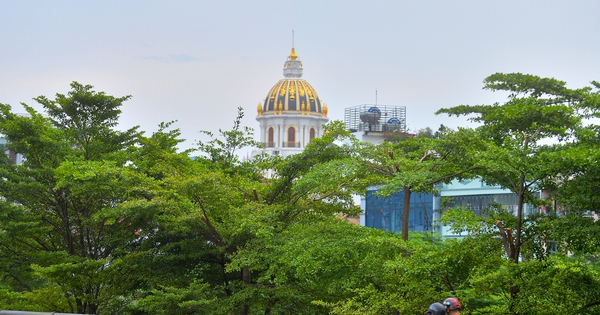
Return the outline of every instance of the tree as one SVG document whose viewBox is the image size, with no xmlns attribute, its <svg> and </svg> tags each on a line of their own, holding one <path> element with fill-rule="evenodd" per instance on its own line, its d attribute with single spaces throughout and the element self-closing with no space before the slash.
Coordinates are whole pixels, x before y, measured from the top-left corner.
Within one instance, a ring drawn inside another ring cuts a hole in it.
<svg viewBox="0 0 600 315">
<path fill-rule="evenodd" d="M 569 211 L 581 212 L 592 211 L 600 208 L 600 169 L 597 162 L 600 158 L 600 136 L 600 126 L 596 124 L 591 123 L 585 125 L 576 132 L 574 141 L 570 144 L 570 152 L 578 157 L 577 159 L 570 159 L 570 165 L 561 173 L 560 181 L 547 183 L 553 192 L 553 197 L 557 204 L 564 208 L 567 207 Z M 598 113 L 594 114 L 597 118 Z"/>
<path fill-rule="evenodd" d="M 498 221 L 498 228 L 502 235 L 507 255 L 516 264 L 519 260 L 521 247 L 528 241 L 523 239 L 524 203 L 530 202 L 538 206 L 541 202 L 534 192 L 544 189 L 549 182 L 556 182 L 562 174 L 568 174 L 567 166 L 573 164 L 580 157 L 566 141 L 570 140 L 582 126 L 583 110 L 592 110 L 596 98 L 590 88 L 568 89 L 565 82 L 554 79 L 516 73 L 507 74 L 497 73 L 484 79 L 484 89 L 507 91 L 510 97 L 505 104 L 481 105 L 470 106 L 465 105 L 439 110 L 436 114 L 463 115 L 474 115 L 470 120 L 483 124 L 477 128 L 480 140 L 473 152 L 481 166 L 479 174 L 487 183 L 499 185 L 515 193 L 518 197 L 516 226 L 504 226 Z"/>
<path fill-rule="evenodd" d="M 134 144 L 140 134 L 135 127 L 122 132 L 115 129 L 122 104 L 129 96 L 118 98 L 94 91 L 92 86 L 73 82 L 68 95 L 58 94 L 53 101 L 41 96 L 35 99 L 47 111 L 48 119 L 24 103 L 28 116 L 14 115 L 9 105 L 0 105 L 0 132 L 8 139 L 7 149 L 23 155 L 23 165 L 14 165 L 3 156 L 0 171 L 4 179 L 0 184 L 2 211 L 0 226 L 3 232 L 0 236 L 0 249 L 7 261 L 1 270 L 3 279 L 13 279 L 8 284 L 12 290 L 32 292 L 54 290 L 65 298 L 58 301 L 46 301 L 47 305 L 35 307 L 55 310 L 69 304 L 68 312 L 99 313 L 99 307 L 106 299 L 104 281 L 116 252 L 124 245 L 138 238 L 136 231 L 145 226 L 144 213 L 120 205 L 149 197 L 137 187 L 149 186 L 148 179 L 127 166 L 128 158 L 125 149 Z"/>
<path fill-rule="evenodd" d="M 547 188 L 555 188 L 557 184 L 566 183 L 574 167 L 589 157 L 582 155 L 581 147 L 571 144 L 577 132 L 581 130 L 583 120 L 598 109 L 598 94 L 589 87 L 578 89 L 568 89 L 565 82 L 550 78 L 545 78 L 517 73 L 504 74 L 496 73 L 484 79 L 484 89 L 508 92 L 508 100 L 505 104 L 481 105 L 464 105 L 439 110 L 437 114 L 445 113 L 451 115 L 474 115 L 469 119 L 482 125 L 476 128 L 478 136 L 470 152 L 480 167 L 478 173 L 487 184 L 498 185 L 517 194 L 518 200 L 516 216 L 511 216 L 501 211 L 495 211 L 494 223 L 499 232 L 507 257 L 515 264 L 533 257 L 543 258 L 548 254 L 542 251 L 549 246 L 551 240 L 559 242 L 562 240 L 546 238 L 551 233 L 543 233 L 545 219 L 541 217 L 525 217 L 524 206 L 526 202 L 537 206 L 544 203 L 537 192 Z M 511 312 L 517 313 L 520 289 L 519 282 L 513 279 L 510 283 Z M 521 251 L 529 246 L 531 250 L 525 257 Z M 594 87 L 599 88 L 598 83 L 593 83 Z"/>
<path fill-rule="evenodd" d="M 144 243 L 158 245 L 145 253 L 155 261 L 171 262 L 149 273 L 156 283 L 145 285 L 136 292 L 137 300 L 132 309 L 154 313 L 167 308 L 173 314 L 187 314 L 191 312 L 249 314 L 260 310 L 266 313 L 287 309 L 305 300 L 306 294 L 290 298 L 288 287 L 279 279 L 264 275 L 273 256 L 265 257 L 275 239 L 283 239 L 280 235 L 298 223 L 333 218 L 338 212 L 355 213 L 358 209 L 351 203 L 351 192 L 338 182 L 341 176 L 332 176 L 326 180 L 321 177 L 322 165 L 345 157 L 347 149 L 331 144 L 347 134 L 341 123 L 329 125 L 325 137 L 315 140 L 301 153 L 285 158 L 260 155 L 249 161 L 241 161 L 235 151 L 239 148 L 256 144 L 248 130 L 242 131 L 239 122 L 243 114 L 240 109 L 232 131 L 219 131 L 220 137 L 199 145 L 201 154 L 190 163 L 181 163 L 186 166 L 171 172 L 154 172 L 160 180 L 161 192 L 156 194 L 156 202 L 160 202 L 173 214 L 170 219 L 165 217 L 160 226 Z M 138 265 L 142 261 L 131 257 L 129 264 Z M 263 175 L 267 169 L 275 176 L 269 177 Z M 168 160 L 163 163 L 157 161 L 159 165 L 171 165 Z M 202 299 L 198 300 L 198 292 L 202 292 Z M 147 283 L 142 279 L 134 282 Z M 134 165 L 140 165 L 136 158 Z M 170 281 L 174 278 L 182 281 Z"/>
<path fill-rule="evenodd" d="M 586 234 L 593 229 L 598 230 L 598 223 L 592 223 L 590 218 L 580 216 L 564 217 L 533 215 L 524 218 L 523 234 L 532 240 L 522 247 L 523 260 L 517 264 L 506 258 L 497 226 L 497 219 L 508 225 L 514 225 L 516 221 L 514 214 L 496 205 L 492 205 L 485 212 L 486 216 L 479 217 L 466 208 L 457 208 L 447 209 L 440 221 L 457 232 L 469 232 L 467 236 L 458 241 L 454 250 L 446 252 L 456 264 L 454 268 L 447 268 L 452 271 L 459 270 L 466 271 L 448 283 L 456 283 L 458 290 L 452 293 L 468 303 L 468 309 L 474 313 L 501 314 L 521 314 L 525 313 L 548 314 L 560 313 L 569 314 L 578 314 L 596 311 L 600 305 L 600 292 L 598 285 L 600 271 L 592 256 L 581 255 L 584 253 L 597 252 L 597 242 L 593 241 L 594 236 Z M 471 259 L 480 260 L 479 264 L 466 264 Z M 464 254 L 473 249 L 472 255 Z M 570 250 L 568 254 L 561 249 Z M 514 294 L 517 287 L 519 294 Z"/>
<path fill-rule="evenodd" d="M 438 138 L 422 136 L 410 137 L 405 137 L 394 143 L 386 141 L 378 145 L 374 145 L 367 143 L 357 144 L 357 151 L 362 152 L 358 157 L 359 163 L 365 168 L 363 172 L 373 172 L 372 179 L 372 184 L 382 184 L 379 193 L 384 196 L 388 196 L 399 191 L 403 191 L 402 239 L 408 240 L 408 232 L 410 213 L 410 201 L 412 193 L 436 193 L 435 184 L 447 183 L 454 179 L 468 177 L 477 166 L 473 165 L 465 151 L 468 146 L 467 142 L 471 141 L 469 130 L 461 130 L 457 132 L 446 129 L 443 133 L 438 134 Z"/>
</svg>

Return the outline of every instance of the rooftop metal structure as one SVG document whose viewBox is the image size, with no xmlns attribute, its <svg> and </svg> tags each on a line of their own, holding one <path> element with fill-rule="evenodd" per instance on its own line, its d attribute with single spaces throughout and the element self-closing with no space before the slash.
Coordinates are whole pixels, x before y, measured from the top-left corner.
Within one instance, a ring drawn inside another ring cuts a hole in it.
<svg viewBox="0 0 600 315">
<path fill-rule="evenodd" d="M 406 107 L 404 106 L 369 104 L 364 104 L 345 109 L 344 121 L 347 129 L 353 132 L 362 131 L 366 133 L 371 132 L 386 132 L 398 130 L 405 131 L 407 127 L 406 122 Z"/>
</svg>

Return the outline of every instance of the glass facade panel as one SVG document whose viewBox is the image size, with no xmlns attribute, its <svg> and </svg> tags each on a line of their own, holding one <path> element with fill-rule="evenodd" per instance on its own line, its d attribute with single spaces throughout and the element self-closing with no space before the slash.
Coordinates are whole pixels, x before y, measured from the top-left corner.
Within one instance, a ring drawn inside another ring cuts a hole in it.
<svg viewBox="0 0 600 315">
<path fill-rule="evenodd" d="M 516 194 L 511 193 L 509 194 L 493 194 L 479 195 L 459 196 L 451 197 L 453 201 L 450 205 L 454 207 L 455 206 L 461 206 L 465 208 L 468 208 L 474 212 L 478 215 L 485 215 L 484 210 L 490 207 L 490 204 L 495 203 L 500 204 L 503 209 L 508 210 L 516 214 L 517 210 L 518 198 Z M 529 209 L 527 209 L 528 205 L 526 205 L 526 215 Z"/>
<path fill-rule="evenodd" d="M 403 210 L 403 191 L 386 198 L 375 196 L 375 190 L 369 190 L 365 199 L 365 225 L 369 227 L 384 229 L 395 232 L 401 232 Z M 420 194 L 412 193 L 409 211 L 410 211 L 409 228 L 410 231 L 428 231 L 432 230 L 433 218 L 433 194 Z"/>
</svg>

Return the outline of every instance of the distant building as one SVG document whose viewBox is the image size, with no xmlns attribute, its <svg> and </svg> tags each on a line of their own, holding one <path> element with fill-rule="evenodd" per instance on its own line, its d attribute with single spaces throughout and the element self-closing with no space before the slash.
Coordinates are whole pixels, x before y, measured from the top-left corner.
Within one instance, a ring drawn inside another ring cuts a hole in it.
<svg viewBox="0 0 600 315">
<path fill-rule="evenodd" d="M 324 132 L 323 125 L 329 121 L 327 115 L 328 109 L 312 86 L 302 78 L 303 66 L 292 46 L 291 52 L 284 64 L 283 71 L 284 78 L 280 80 L 271 88 L 262 102 L 258 104 L 256 119 L 259 123 L 260 140 L 263 148 L 251 154 L 263 152 L 284 157 L 301 152 L 312 139 L 322 136 Z M 411 193 L 409 230 L 414 231 L 436 231 L 447 237 L 457 237 L 445 227 L 437 225 L 434 221 L 440 217 L 440 200 L 444 197 L 451 197 L 453 204 L 469 208 L 478 213 L 492 201 L 508 209 L 516 209 L 516 195 L 509 191 L 487 185 L 479 180 L 456 182 L 447 185 L 439 185 L 440 195 Z M 344 120 L 346 127 L 362 141 L 373 143 L 380 143 L 391 134 L 400 132 L 407 135 L 406 106 L 371 104 L 364 104 L 351 107 L 345 109 Z M 403 192 L 399 192 L 387 198 L 376 196 L 377 187 L 372 187 L 365 196 L 356 197 L 363 211 L 360 218 L 342 216 L 345 220 L 360 222 L 360 225 L 397 232 L 401 232 L 403 208 Z M 526 214 L 536 210 L 526 206 Z"/>
<path fill-rule="evenodd" d="M 372 187 L 363 198 L 363 211 L 361 225 L 370 227 L 383 229 L 394 232 L 401 232 L 402 222 L 402 216 L 404 212 L 403 203 L 403 198 L 404 192 L 402 191 L 386 198 L 376 196 L 377 187 Z M 434 195 L 425 193 L 412 193 L 409 209 L 410 213 L 409 222 L 408 226 L 410 231 L 432 231 L 434 222 Z"/>
<path fill-rule="evenodd" d="M 463 181 L 454 181 L 450 184 L 436 186 L 439 190 L 439 195 L 412 192 L 409 209 L 410 213 L 408 226 L 410 231 L 435 231 L 446 237 L 459 237 L 447 227 L 436 223 L 441 215 L 441 200 L 445 197 L 450 198 L 450 206 L 461 206 L 469 209 L 479 214 L 492 203 L 498 204 L 506 210 L 517 212 L 517 195 L 508 190 L 495 186 L 490 186 L 478 179 Z M 386 136 L 394 132 L 402 132 L 408 136 L 414 136 L 406 132 L 406 107 L 402 106 L 380 105 L 370 105 L 366 104 L 345 108 L 345 120 L 346 128 L 362 141 L 378 144 L 385 140 Z M 365 196 L 360 196 L 360 204 L 363 211 L 360 218 L 360 225 L 383 229 L 395 232 L 401 232 L 403 210 L 403 190 L 387 198 L 380 197 L 375 194 L 379 188 L 375 186 L 370 188 Z M 525 215 L 539 211 L 530 205 L 525 205 Z"/>
<path fill-rule="evenodd" d="M 305 80 L 301 78 L 303 73 L 303 66 L 295 52 L 295 48 L 292 47 L 291 53 L 284 64 L 283 71 L 284 78 L 277 82 L 269 91 L 265 99 L 258 105 L 256 119 L 259 123 L 260 142 L 264 145 L 262 151 L 275 155 L 286 156 L 301 152 L 312 139 L 322 136 L 324 132 L 322 125 L 330 121 L 327 117 L 328 108 L 322 101 L 313 87 Z"/>
<path fill-rule="evenodd" d="M 372 132 L 378 133 L 382 133 L 401 130 L 402 131 L 406 131 L 406 106 L 373 104 L 364 104 L 345 109 L 344 121 L 348 129 L 353 132 L 363 132 L 364 136 Z"/>
<path fill-rule="evenodd" d="M 344 121 L 347 129 L 351 132 L 361 141 L 377 144 L 382 142 L 388 135 L 399 132 L 407 135 L 406 106 L 374 104 L 362 104 L 345 109 Z M 376 195 L 378 187 L 374 186 L 370 188 L 365 196 L 360 196 L 360 204 L 363 211 L 360 217 L 360 225 L 396 232 L 401 232 L 403 208 L 403 192 L 399 192 L 389 197 L 385 198 Z M 430 194 L 423 194 L 411 193 L 409 230 L 413 231 L 430 231 L 433 227 L 433 214 L 434 196 Z"/>
<path fill-rule="evenodd" d="M 406 106 L 374 104 L 362 104 L 345 109 L 344 121 L 347 129 L 351 132 L 361 141 L 377 144 L 383 142 L 388 135 L 399 132 L 407 135 Z M 375 195 L 379 187 L 373 186 L 368 191 L 366 196 L 360 196 L 360 204 L 363 211 L 360 217 L 360 225 L 396 232 L 401 232 L 403 208 L 403 191 L 396 193 L 389 197 L 385 198 Z M 429 231 L 433 229 L 434 216 L 433 212 L 434 198 L 432 194 L 422 194 L 412 193 L 409 209 L 410 213 L 409 230 L 414 231 Z"/>
<path fill-rule="evenodd" d="M 13 164 L 21 165 L 23 162 L 23 155 L 10 150 L 7 145 L 8 144 L 8 140 L 1 135 L 0 136 L 0 147 L 9 158 Z M 30 115 L 25 113 L 18 113 L 15 115 L 19 116 L 24 117 L 30 117 Z"/>
<path fill-rule="evenodd" d="M 0 147 L 9 158 L 13 164 L 17 164 L 18 165 L 22 164 L 23 160 L 23 156 L 8 149 L 7 145 L 7 141 L 4 137 L 0 138 Z"/>
<path fill-rule="evenodd" d="M 492 204 L 497 204 L 503 209 L 513 212 L 516 216 L 518 209 L 518 196 L 509 190 L 496 186 L 492 186 L 487 184 L 480 179 L 460 181 L 456 180 L 447 185 L 442 185 L 438 186 L 440 193 L 434 200 L 434 220 L 439 218 L 441 214 L 440 207 L 441 199 L 445 197 L 451 200 L 449 207 L 459 206 L 469 209 L 479 215 L 485 215 L 484 210 Z M 455 237 L 460 236 L 450 231 L 449 227 L 440 225 L 435 228 L 443 237 Z M 539 212 L 540 209 L 535 208 L 530 204 L 525 204 L 523 214 L 526 216 Z M 542 197 L 539 191 L 537 197 Z"/>
</svg>

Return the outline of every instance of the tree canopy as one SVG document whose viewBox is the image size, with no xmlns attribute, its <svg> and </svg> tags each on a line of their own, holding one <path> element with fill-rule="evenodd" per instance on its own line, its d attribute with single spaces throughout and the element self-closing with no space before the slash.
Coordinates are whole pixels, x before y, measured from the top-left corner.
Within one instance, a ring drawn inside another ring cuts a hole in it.
<svg viewBox="0 0 600 315">
<path fill-rule="evenodd" d="M 432 303 L 453 295 L 462 301 L 464 314 L 580 314 L 600 311 L 599 223 L 592 215 L 598 206 L 598 126 L 586 119 L 598 116 L 598 85 L 570 90 L 563 81 L 520 74 L 495 74 L 485 79 L 483 88 L 508 92 L 508 100 L 504 104 L 463 105 L 438 111 L 452 115 L 471 115 L 476 128 L 441 129 L 435 134 L 427 128 L 419 137 L 392 137 L 380 145 L 365 144 L 352 137 L 339 120 L 326 125 L 325 136 L 313 140 L 303 152 L 285 158 L 260 154 L 243 160 L 237 152 L 243 148 L 257 146 L 252 129 L 241 126 L 243 111 L 240 107 L 231 129 L 205 133 L 211 138 L 184 152 L 177 147 L 183 140 L 175 122 L 160 123 L 156 132 L 146 134 L 135 127 L 122 131 L 117 128 L 121 107 L 131 96 L 114 97 L 74 81 L 68 94 L 35 98 L 45 113 L 23 104 L 28 115 L 16 115 L 8 104 L 0 104 L 0 131 L 7 140 L 7 149 L 24 157 L 18 166 L 5 155 L 0 160 L 0 309 L 100 314 L 421 314 Z M 512 191 L 520 197 L 517 216 L 493 203 L 479 217 L 467 207 L 443 207 L 441 223 L 468 236 L 447 240 L 434 233 L 409 232 L 404 226 L 402 235 L 347 223 L 342 217 L 361 213 L 353 198 L 378 184 L 383 196 L 396 192 L 436 192 L 436 184 L 474 176 Z M 554 209 L 550 214 L 524 212 L 525 203 Z M 542 200 L 541 190 L 546 190 L 553 200 Z"/>
</svg>

